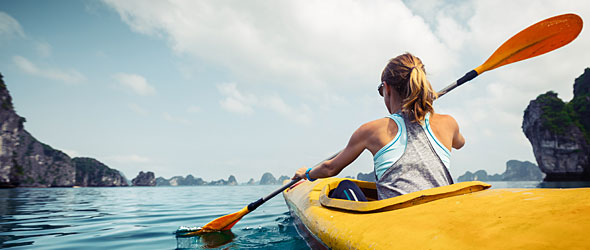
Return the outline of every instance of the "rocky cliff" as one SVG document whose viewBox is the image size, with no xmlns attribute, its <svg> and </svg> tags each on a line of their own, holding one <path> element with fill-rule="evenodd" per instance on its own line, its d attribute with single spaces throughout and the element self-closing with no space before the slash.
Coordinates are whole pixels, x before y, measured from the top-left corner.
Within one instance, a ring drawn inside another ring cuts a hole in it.
<svg viewBox="0 0 590 250">
<path fill-rule="evenodd" d="M 275 185 L 277 182 L 276 178 L 270 173 L 267 172 L 263 174 L 259 183 L 261 185 Z"/>
<path fill-rule="evenodd" d="M 286 176 L 280 176 L 277 181 L 277 179 L 270 173 L 268 172 L 263 174 L 259 182 L 257 182 L 261 185 L 282 185 L 285 180 L 290 180 L 290 177 Z"/>
<path fill-rule="evenodd" d="M 230 185 L 235 186 L 233 185 L 238 185 L 236 178 L 232 175 L 230 175 L 227 181 L 223 179 L 222 179 L 215 181 L 210 182 L 209 185 Z"/>
<path fill-rule="evenodd" d="M 155 175 L 154 173 L 149 171 L 147 172 L 140 171 L 137 177 L 133 179 L 132 180 L 132 185 L 135 186 L 156 186 L 156 180 Z"/>
<path fill-rule="evenodd" d="M 14 187 L 18 186 L 25 187 L 73 186 L 75 178 L 75 169 L 69 157 L 65 154 L 46 145 L 39 142 L 24 129 L 24 125 L 25 119 L 17 115 L 13 108 L 12 99 L 4 82 L 1 74 L 0 76 L 0 138 L 0 186 L 7 187 Z"/>
<path fill-rule="evenodd" d="M 24 129 L 25 118 L 18 116 L 14 110 L 11 97 L 0 73 L 0 187 L 69 187 L 77 185 L 77 170 L 75 164 L 69 156 L 58 150 L 54 149 L 50 146 L 40 142 L 36 139 Z M 108 186 L 117 185 L 118 178 L 113 178 L 114 183 L 108 183 Z"/>
<path fill-rule="evenodd" d="M 168 180 L 170 186 L 189 186 L 202 185 L 206 185 L 207 183 L 201 178 L 196 178 L 190 174 L 185 177 L 179 176 L 175 176 Z"/>
<path fill-rule="evenodd" d="M 490 175 L 484 170 L 478 170 L 473 173 L 469 171 L 468 171 L 464 174 L 458 177 L 457 180 L 458 182 L 471 181 L 502 181 L 502 177 L 498 174 Z"/>
<path fill-rule="evenodd" d="M 531 143 L 538 166 L 546 175 L 545 180 L 550 181 L 575 180 L 590 180 L 590 68 L 586 68 L 583 74 L 574 81 L 574 98 L 568 102 L 562 101 L 555 92 L 550 91 L 539 96 L 530 102 L 524 113 L 522 128 L 526 136 Z"/>
<path fill-rule="evenodd" d="M 505 172 L 501 175 L 503 181 L 539 181 L 544 180 L 545 174 L 541 172 L 538 166 L 533 163 L 528 161 L 523 161 L 511 160 L 506 163 L 506 168 Z"/>
<path fill-rule="evenodd" d="M 128 186 L 127 181 L 117 170 L 109 168 L 104 164 L 92 158 L 80 157 L 72 158 L 72 162 L 76 170 L 76 174 L 75 185 L 83 187 L 105 187 L 124 186 Z"/>
</svg>

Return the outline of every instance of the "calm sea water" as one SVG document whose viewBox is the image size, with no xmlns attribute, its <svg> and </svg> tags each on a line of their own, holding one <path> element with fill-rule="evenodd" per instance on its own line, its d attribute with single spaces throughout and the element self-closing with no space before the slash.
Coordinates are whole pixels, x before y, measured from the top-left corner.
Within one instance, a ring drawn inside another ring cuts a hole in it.
<svg viewBox="0 0 590 250">
<path fill-rule="evenodd" d="M 20 249 L 201 249 L 205 248 L 234 249 L 308 249 L 307 244 L 297 233 L 284 201 L 280 195 L 269 201 L 245 217 L 229 232 L 197 237 L 178 237 L 173 233 L 181 226 L 201 226 L 223 215 L 236 212 L 249 203 L 275 190 L 281 186 L 196 186 L 194 187 L 139 187 L 117 188 L 61 188 L 39 189 L 34 188 L 0 189 L 0 244 L 1 248 Z M 589 187 L 590 183 L 556 183 L 522 182 L 492 182 L 493 188 L 577 187 Z"/>
<path fill-rule="evenodd" d="M 238 211 L 246 205 L 275 190 L 281 186 L 195 186 L 193 187 L 138 187 L 116 188 L 52 188 L 48 189 L 34 188 L 0 189 L 0 243 L 2 248 L 21 249 L 191 249 L 211 248 L 234 249 L 308 249 L 304 240 L 297 234 L 283 198 L 279 195 L 243 218 L 229 233 L 207 235 L 206 237 L 178 237 L 173 233 L 181 226 L 201 226 L 221 216 Z"/>
</svg>

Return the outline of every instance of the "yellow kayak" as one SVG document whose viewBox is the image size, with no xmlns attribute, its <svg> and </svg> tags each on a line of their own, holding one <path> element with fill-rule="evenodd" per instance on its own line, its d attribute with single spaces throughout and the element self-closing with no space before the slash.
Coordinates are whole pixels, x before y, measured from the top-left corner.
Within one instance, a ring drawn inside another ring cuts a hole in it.
<svg viewBox="0 0 590 250">
<path fill-rule="evenodd" d="M 300 232 L 314 248 L 351 249 L 590 249 L 590 188 L 562 189 L 488 189 L 491 185 L 481 182 L 465 182 L 421 191 L 383 200 L 377 200 L 375 183 L 348 179 L 358 184 L 370 201 L 360 202 L 328 198 L 329 191 L 335 189 L 342 178 L 326 178 L 313 182 L 301 181 L 284 191 L 283 195 Z"/>
</svg>

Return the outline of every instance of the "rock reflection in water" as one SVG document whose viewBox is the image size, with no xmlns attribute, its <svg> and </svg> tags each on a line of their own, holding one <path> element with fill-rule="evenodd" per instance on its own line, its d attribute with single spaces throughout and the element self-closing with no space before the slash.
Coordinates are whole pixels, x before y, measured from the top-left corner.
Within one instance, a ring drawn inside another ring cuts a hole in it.
<svg viewBox="0 0 590 250">
<path fill-rule="evenodd" d="M 200 234 L 202 235 L 188 237 L 179 235 L 177 234 L 176 238 L 177 242 L 177 249 L 194 249 L 213 248 L 217 248 L 231 242 L 236 236 L 229 230 L 225 231 L 215 232 Z"/>
</svg>

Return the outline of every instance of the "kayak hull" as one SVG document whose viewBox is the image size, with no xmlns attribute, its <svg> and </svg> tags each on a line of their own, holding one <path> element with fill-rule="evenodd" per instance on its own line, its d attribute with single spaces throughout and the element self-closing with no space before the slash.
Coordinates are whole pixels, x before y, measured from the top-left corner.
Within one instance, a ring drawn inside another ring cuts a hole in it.
<svg viewBox="0 0 590 250">
<path fill-rule="evenodd" d="M 590 249 L 590 237 L 586 237 L 590 231 L 590 188 L 566 189 L 498 189 L 484 190 L 479 188 L 471 189 L 461 188 L 468 191 L 452 195 L 444 195 L 455 187 L 468 184 L 460 183 L 440 188 L 434 193 L 427 190 L 392 198 L 394 205 L 380 206 L 372 210 L 364 208 L 387 200 L 366 202 L 357 206 L 350 200 L 347 204 L 333 205 L 325 196 L 343 178 L 328 178 L 313 182 L 302 181 L 282 193 L 292 214 L 316 240 L 328 248 L 337 249 L 467 249 L 479 248 L 574 249 Z M 364 192 L 371 183 L 351 180 L 365 186 Z"/>
</svg>

